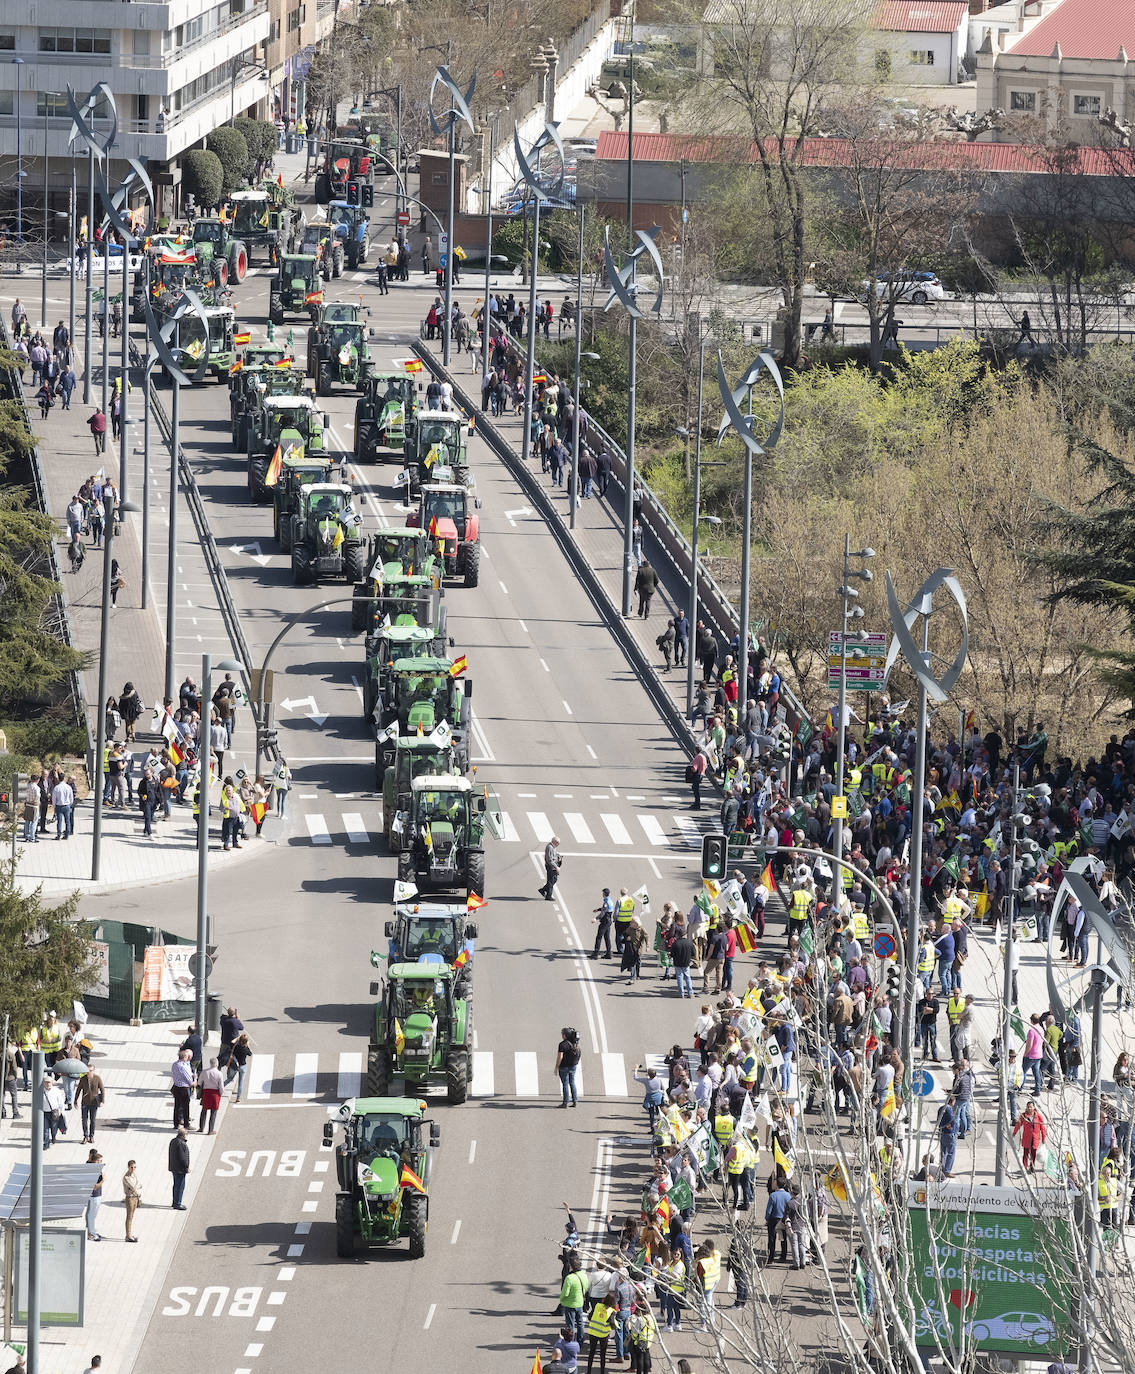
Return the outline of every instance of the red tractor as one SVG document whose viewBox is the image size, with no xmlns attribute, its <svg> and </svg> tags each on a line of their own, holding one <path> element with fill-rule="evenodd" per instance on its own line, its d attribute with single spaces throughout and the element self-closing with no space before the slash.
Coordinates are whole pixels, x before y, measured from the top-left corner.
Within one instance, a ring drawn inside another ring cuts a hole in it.
<svg viewBox="0 0 1135 1374">
<path fill-rule="evenodd" d="M 466 587 L 476 587 L 479 579 L 479 516 L 475 513 L 481 504 L 465 486 L 453 484 L 424 485 L 420 492 L 418 509 L 407 521 L 411 527 L 424 528 L 435 541 L 447 577 L 463 579 Z"/>
</svg>

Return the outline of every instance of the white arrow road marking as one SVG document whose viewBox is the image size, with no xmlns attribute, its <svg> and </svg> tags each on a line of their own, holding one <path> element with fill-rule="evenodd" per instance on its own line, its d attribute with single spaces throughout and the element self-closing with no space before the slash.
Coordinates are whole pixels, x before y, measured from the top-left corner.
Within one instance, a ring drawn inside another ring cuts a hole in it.
<svg viewBox="0 0 1135 1374">
<path fill-rule="evenodd" d="M 531 507 L 526 507 L 502 512 L 512 528 L 516 527 L 518 518 L 527 516 L 532 514 Z"/>
<path fill-rule="evenodd" d="M 289 712 L 306 706 L 311 707 L 306 716 L 320 727 L 328 719 L 327 713 L 318 713 L 316 701 L 312 695 L 301 699 L 286 699 L 280 703 L 281 707 Z"/>
<path fill-rule="evenodd" d="M 263 567 L 268 565 L 271 557 L 261 552 L 261 541 L 255 541 L 251 543 L 230 546 L 230 551 L 238 555 L 252 549 L 251 558 Z"/>
</svg>

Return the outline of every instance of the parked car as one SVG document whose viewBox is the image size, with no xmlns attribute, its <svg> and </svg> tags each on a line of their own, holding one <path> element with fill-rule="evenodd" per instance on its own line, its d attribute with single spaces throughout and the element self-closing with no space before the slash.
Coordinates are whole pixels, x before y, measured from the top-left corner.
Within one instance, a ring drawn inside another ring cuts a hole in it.
<svg viewBox="0 0 1135 1374">
<path fill-rule="evenodd" d="M 881 273 L 875 280 L 875 295 L 880 298 L 886 297 L 919 305 L 946 299 L 945 289 L 936 274 L 932 272 L 901 271 L 894 273 Z"/>
</svg>

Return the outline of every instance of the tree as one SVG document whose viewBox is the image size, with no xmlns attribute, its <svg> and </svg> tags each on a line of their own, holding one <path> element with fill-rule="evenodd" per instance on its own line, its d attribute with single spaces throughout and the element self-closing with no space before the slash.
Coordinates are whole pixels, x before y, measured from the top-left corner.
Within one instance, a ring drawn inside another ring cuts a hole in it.
<svg viewBox="0 0 1135 1374">
<path fill-rule="evenodd" d="M 192 194 L 199 207 L 212 208 L 218 204 L 223 193 L 224 183 L 224 169 L 220 159 L 214 151 L 191 149 L 181 155 L 182 180 L 185 193 Z"/>
<path fill-rule="evenodd" d="M 40 1025 L 48 1009 L 66 1009 L 88 989 L 95 971 L 95 959 L 89 924 L 75 920 L 80 896 L 76 892 L 57 906 L 49 906 L 43 901 L 40 889 L 24 895 L 14 884 L 11 864 L 0 867 L 0 946 L 5 950 L 0 965 L 0 1015 L 10 1015 L 13 1036 Z M 68 1019 L 65 1010 L 60 1020 Z"/>
<path fill-rule="evenodd" d="M 207 150 L 216 155 L 220 162 L 222 171 L 222 194 L 238 188 L 242 183 L 249 160 L 249 146 L 242 134 L 232 127 L 223 126 L 210 132 L 206 141 Z"/>
<path fill-rule="evenodd" d="M 274 123 L 246 117 L 237 117 L 231 126 L 244 138 L 248 149 L 248 160 L 244 174 L 250 181 L 254 179 L 274 156 L 278 146 L 278 134 Z"/>
<path fill-rule="evenodd" d="M 791 368 L 799 364 L 802 305 L 809 264 L 807 253 L 807 197 L 802 169 L 806 140 L 824 131 L 828 107 L 838 90 L 845 98 L 849 74 L 856 72 L 858 40 L 872 9 L 864 0 L 720 0 L 713 23 L 706 23 L 706 40 L 713 46 L 714 76 L 702 93 L 708 127 L 721 127 L 722 104 L 742 115 L 753 140 L 754 171 L 759 178 L 772 245 L 776 283 L 782 294 L 785 332 L 784 363 Z"/>
</svg>

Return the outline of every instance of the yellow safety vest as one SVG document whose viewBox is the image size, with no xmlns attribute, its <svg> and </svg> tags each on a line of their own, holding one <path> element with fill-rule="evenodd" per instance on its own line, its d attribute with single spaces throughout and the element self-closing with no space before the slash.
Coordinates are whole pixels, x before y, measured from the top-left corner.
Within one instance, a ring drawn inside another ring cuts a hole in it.
<svg viewBox="0 0 1135 1374">
<path fill-rule="evenodd" d="M 41 1048 L 45 1054 L 56 1053 L 60 1050 L 62 1042 L 62 1033 L 57 1022 L 53 1027 L 45 1025 L 40 1030 L 39 1035 Z"/>
<path fill-rule="evenodd" d="M 635 902 L 633 897 L 628 896 L 620 899 L 617 906 L 615 918 L 617 922 L 625 922 L 630 920 L 634 913 Z"/>
<path fill-rule="evenodd" d="M 803 888 L 794 890 L 792 897 L 792 918 L 796 920 L 806 920 L 811 899 L 809 893 Z"/>
<path fill-rule="evenodd" d="M 685 1264 L 680 1258 L 667 1265 L 663 1271 L 663 1279 L 665 1284 L 673 1293 L 680 1294 L 685 1291 Z"/>
<path fill-rule="evenodd" d="M 632 1330 L 631 1337 L 633 1343 L 645 1349 L 649 1349 L 657 1333 L 657 1326 L 649 1311 L 643 1314 L 640 1326 Z"/>
<path fill-rule="evenodd" d="M 921 973 L 934 971 L 936 958 L 934 946 L 929 942 L 923 945 L 918 965 L 918 971 Z"/>
<path fill-rule="evenodd" d="M 755 1053 L 751 1052 L 745 1056 L 742 1062 L 741 1069 L 741 1079 L 742 1083 L 750 1083 L 755 1081 L 757 1074 L 758 1061 Z"/>
<path fill-rule="evenodd" d="M 109 763 L 111 752 L 111 748 L 109 747 L 104 748 L 102 769 L 105 774 L 109 769 Z"/>
<path fill-rule="evenodd" d="M 702 1270 L 702 1287 L 707 1294 L 713 1292 L 720 1280 L 721 1263 L 720 1256 L 715 1252 L 699 1260 Z"/>
<path fill-rule="evenodd" d="M 740 1174 L 745 1168 L 753 1166 L 758 1162 L 758 1158 L 751 1144 L 746 1140 L 740 1140 L 734 1149 L 734 1156 L 728 1163 L 728 1171 L 732 1174 Z"/>
<path fill-rule="evenodd" d="M 861 786 L 862 774 L 860 768 L 851 768 L 848 774 L 848 785 L 849 789 L 857 789 Z"/>
<path fill-rule="evenodd" d="M 1119 1190 L 1117 1181 L 1113 1178 L 1105 1179 L 1101 1177 L 1098 1183 L 1098 1194 L 1101 1207 L 1111 1208 L 1118 1199 Z"/>
<path fill-rule="evenodd" d="M 24 1035 L 21 1045 L 22 1050 L 26 1052 L 33 1052 L 39 1048 L 39 1033 L 37 1029 L 32 1029 Z"/>
<path fill-rule="evenodd" d="M 726 1148 L 735 1130 L 735 1123 L 732 1115 L 727 1114 L 715 1116 L 713 1127 L 714 1134 L 720 1146 Z"/>
<path fill-rule="evenodd" d="M 228 819 L 230 812 L 230 798 L 226 793 L 222 792 L 221 801 L 221 810 L 223 819 Z"/>
<path fill-rule="evenodd" d="M 596 1303 L 586 1325 L 586 1335 L 602 1339 L 608 1337 L 613 1329 L 614 1319 L 614 1310 L 601 1301 Z"/>
<path fill-rule="evenodd" d="M 192 795 L 192 813 L 194 817 L 198 817 L 200 813 L 200 784 L 198 783 Z"/>
<path fill-rule="evenodd" d="M 951 996 L 947 1003 L 947 1014 L 948 1020 L 951 1026 L 955 1026 L 959 1024 L 965 1005 L 964 999 L 956 998 Z"/>
</svg>

